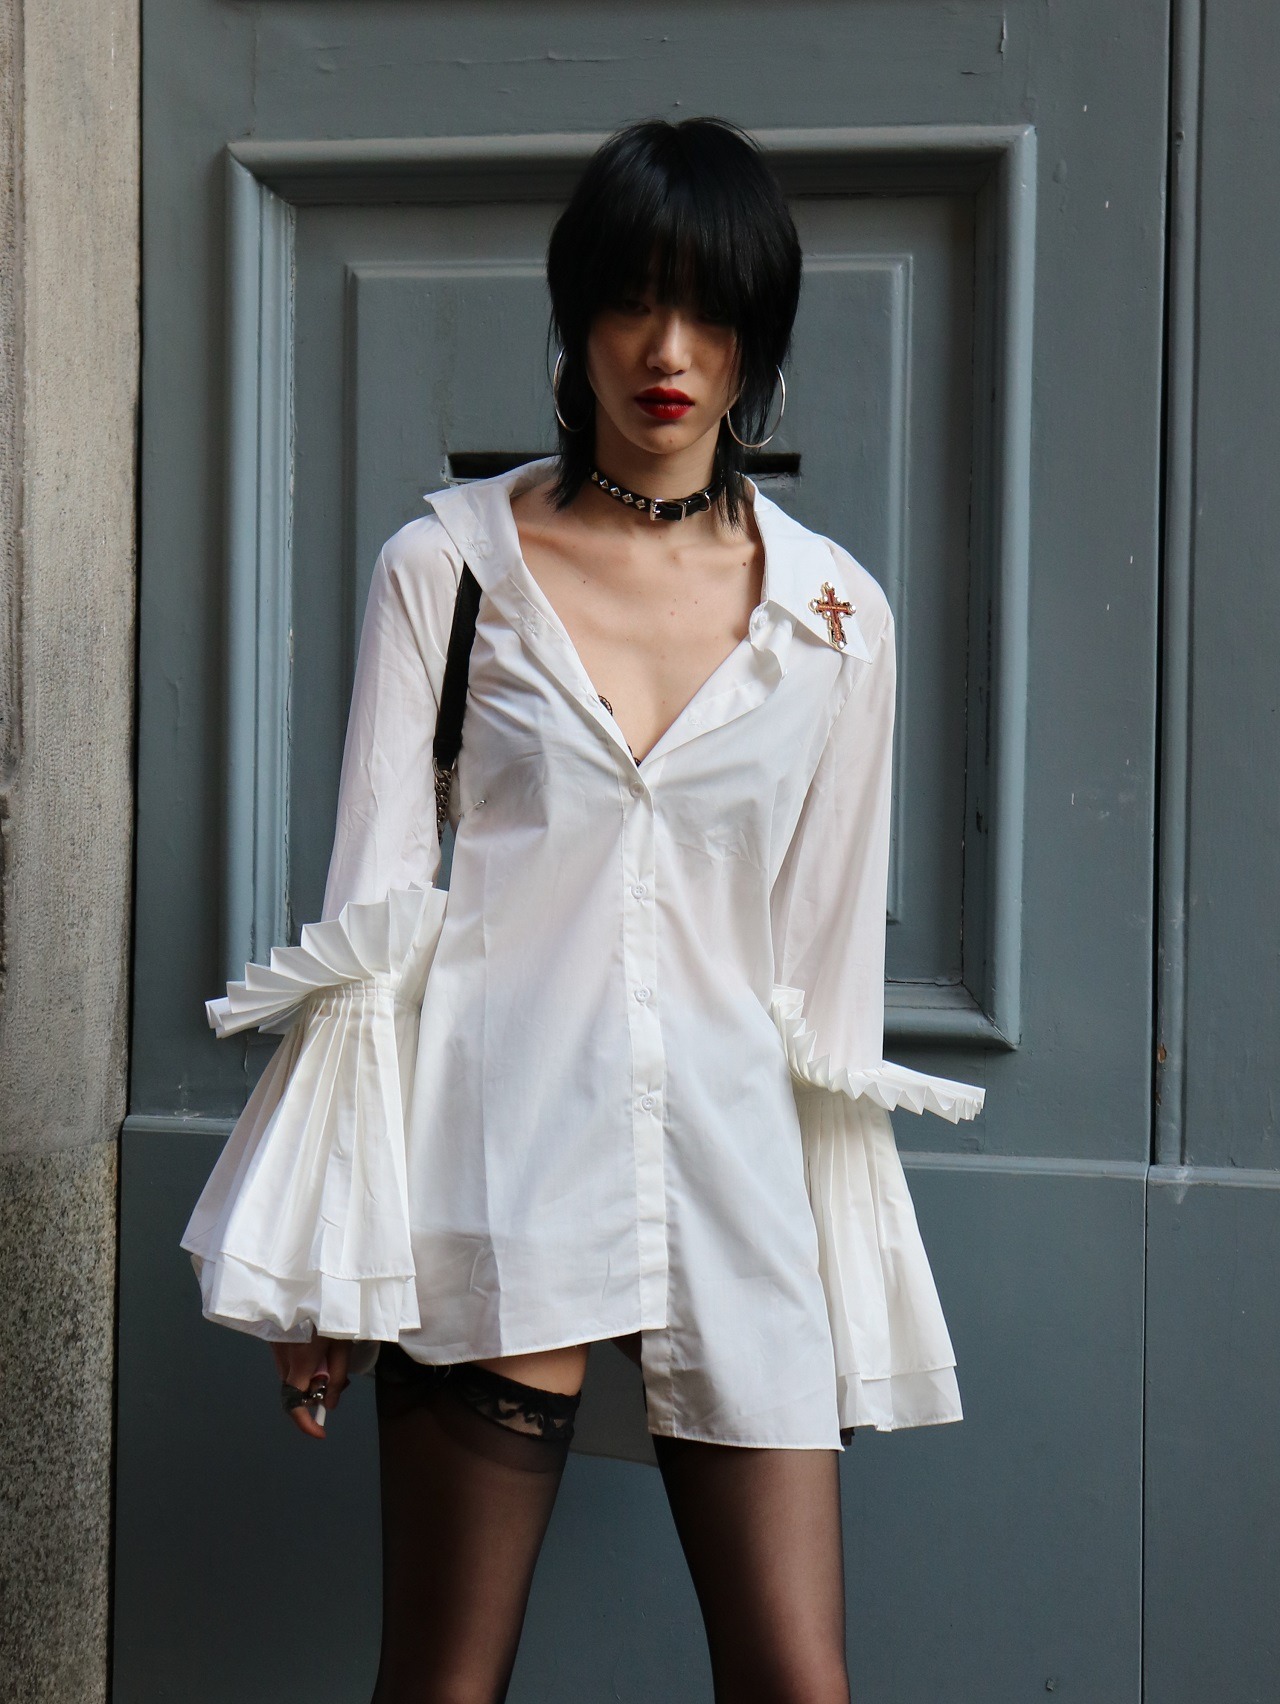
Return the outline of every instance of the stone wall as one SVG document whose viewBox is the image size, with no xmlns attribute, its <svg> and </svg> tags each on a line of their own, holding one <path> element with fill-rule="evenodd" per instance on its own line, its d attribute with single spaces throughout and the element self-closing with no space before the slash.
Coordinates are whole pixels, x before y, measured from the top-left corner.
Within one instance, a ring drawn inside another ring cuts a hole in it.
<svg viewBox="0 0 1280 1704">
<path fill-rule="evenodd" d="M 139 368 L 139 0 L 0 0 L 0 898 L 0 1632 L 6 1700 L 88 1704 L 107 1695 L 117 1137 L 126 1106 L 136 579 L 135 529 Z"/>
</svg>

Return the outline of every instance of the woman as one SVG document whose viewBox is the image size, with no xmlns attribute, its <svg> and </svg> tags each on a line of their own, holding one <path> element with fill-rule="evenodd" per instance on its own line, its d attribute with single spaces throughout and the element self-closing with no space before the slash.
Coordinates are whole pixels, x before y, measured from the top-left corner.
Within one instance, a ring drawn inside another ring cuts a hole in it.
<svg viewBox="0 0 1280 1704">
<path fill-rule="evenodd" d="M 609 140 L 589 164 L 549 243 L 559 456 L 431 497 L 432 513 L 400 528 L 379 553 L 363 624 L 322 923 L 209 1010 L 223 1033 L 254 1021 L 285 1035 L 187 1229 L 207 1316 L 272 1341 L 293 1423 L 318 1438 L 354 1366 L 376 1365 L 383 1493 L 384 1627 L 376 1703 L 505 1696 L 535 1563 L 566 1459 L 590 1341 L 611 1340 L 641 1366 L 649 1431 L 704 1616 L 718 1700 L 847 1700 L 837 1454 L 859 1424 L 887 1429 L 959 1419 L 953 1356 L 894 1145 L 889 1107 L 973 1117 L 982 1092 L 884 1063 L 882 1001 L 894 687 L 893 625 L 883 592 L 844 549 L 791 520 L 744 477 L 745 453 L 780 415 L 802 260 L 778 184 L 745 134 L 715 119 L 633 125 Z M 456 840 L 446 903 L 440 899 L 431 744 L 460 678 L 468 680 L 462 747 L 448 800 Z M 431 895 L 444 907 L 426 975 L 406 969 Z M 468 657 L 467 584 L 480 593 Z"/>
</svg>

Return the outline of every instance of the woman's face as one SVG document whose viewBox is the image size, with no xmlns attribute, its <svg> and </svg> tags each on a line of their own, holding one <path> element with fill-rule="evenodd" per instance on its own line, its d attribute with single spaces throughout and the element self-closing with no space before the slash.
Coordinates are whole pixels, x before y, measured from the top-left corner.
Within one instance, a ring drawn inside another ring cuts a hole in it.
<svg viewBox="0 0 1280 1704">
<path fill-rule="evenodd" d="M 736 393 L 737 339 L 732 325 L 701 316 L 694 306 L 659 302 L 651 288 L 599 311 L 592 324 L 587 339 L 587 375 L 597 400 L 597 448 L 603 459 L 611 427 L 632 446 L 661 456 L 686 450 L 706 438 L 713 453 L 720 422 Z"/>
</svg>

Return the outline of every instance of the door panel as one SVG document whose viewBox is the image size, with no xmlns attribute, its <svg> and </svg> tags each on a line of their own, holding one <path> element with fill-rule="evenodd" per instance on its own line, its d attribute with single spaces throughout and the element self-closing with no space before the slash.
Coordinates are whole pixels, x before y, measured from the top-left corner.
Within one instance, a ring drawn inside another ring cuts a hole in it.
<svg viewBox="0 0 1280 1704">
<path fill-rule="evenodd" d="M 987 1113 L 972 1127 L 899 1117 L 896 1127 L 957 1349 L 965 1422 L 895 1437 L 859 1436 L 842 1460 L 855 1695 L 868 1700 L 1010 1700 L 1045 1692 L 1134 1704 L 1139 1695 L 1144 1179 L 1149 1154 L 1157 545 L 1168 14 L 1164 4 L 799 3 L 435 5 L 426 0 L 149 0 L 144 14 L 145 302 L 138 890 L 131 1109 L 125 1137 L 115 1652 L 118 1701 L 277 1698 L 298 1679 L 280 1627 L 341 1629 L 332 1697 L 366 1697 L 376 1632 L 373 1444 L 366 1388 L 315 1453 L 281 1431 L 264 1349 L 203 1325 L 179 1233 L 210 1160 L 271 1049 L 212 1039 L 201 1003 L 319 909 L 354 648 L 375 549 L 467 455 L 534 453 L 551 442 L 540 259 L 548 226 L 594 136 L 634 117 L 716 110 L 759 133 L 791 194 L 808 257 L 786 420 L 770 450 L 800 459 L 761 480 L 795 515 L 845 543 L 894 601 L 903 658 L 887 993 L 891 1056 L 988 1085 Z M 673 1539 L 630 1365 L 605 1346 L 593 1351 L 580 1434 L 540 1570 L 512 1696 L 705 1697 L 709 1688 L 696 1606 Z M 320 1586 L 281 1553 L 312 1556 L 315 1509 L 333 1509 L 341 1535 Z"/>
<path fill-rule="evenodd" d="M 769 450 L 792 466 L 760 481 L 776 500 L 877 568 L 901 627 L 902 716 L 889 959 L 894 989 L 959 987 L 964 981 L 967 691 L 970 674 L 970 503 L 974 478 L 973 197 L 796 197 L 795 208 L 807 259 L 786 414 Z M 468 457 L 546 453 L 551 444 L 545 352 L 547 302 L 541 260 L 557 203 L 473 207 L 301 208 L 296 239 L 295 493 L 293 518 L 292 793 L 287 857 L 292 925 L 316 916 L 322 899 L 351 671 L 373 559 L 390 529 L 422 511 L 421 493 L 445 482 Z"/>
</svg>

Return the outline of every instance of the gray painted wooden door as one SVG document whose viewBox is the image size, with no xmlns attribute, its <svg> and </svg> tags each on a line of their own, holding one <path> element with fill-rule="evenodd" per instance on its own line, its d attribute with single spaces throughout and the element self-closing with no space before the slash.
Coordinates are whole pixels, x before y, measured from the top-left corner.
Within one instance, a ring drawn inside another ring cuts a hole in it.
<svg viewBox="0 0 1280 1704">
<path fill-rule="evenodd" d="M 901 633 L 901 698 L 888 986 L 890 1056 L 988 1085 L 987 1113 L 973 1128 L 899 1116 L 897 1134 L 958 1352 L 964 1424 L 855 1442 L 842 1461 L 854 1695 L 869 1700 L 1072 1698 L 1134 1704 L 1141 1687 L 1144 1220 L 1151 1117 L 1157 587 L 1168 20 L 1164 4 L 839 3 L 667 5 L 156 0 L 145 8 L 145 291 L 141 724 L 133 1077 L 124 1166 L 116 1655 L 116 1700 L 275 1700 L 297 1685 L 305 1627 L 315 1628 L 333 1700 L 368 1696 L 377 1630 L 376 1484 L 369 1389 L 355 1390 L 320 1450 L 282 1428 L 264 1349 L 204 1325 L 177 1236 L 267 1047 L 214 1042 L 201 1003 L 319 910 L 358 621 L 377 546 L 441 482 L 550 445 L 541 254 L 551 219 L 595 138 L 632 117 L 718 111 L 758 133 L 791 193 L 808 260 L 786 419 L 759 477 L 788 509 L 846 544 L 886 585 Z M 633 1370 L 605 1345 L 594 1351 L 581 1430 L 536 1583 L 512 1697 L 709 1698 L 698 1615 L 649 1452 Z"/>
</svg>

